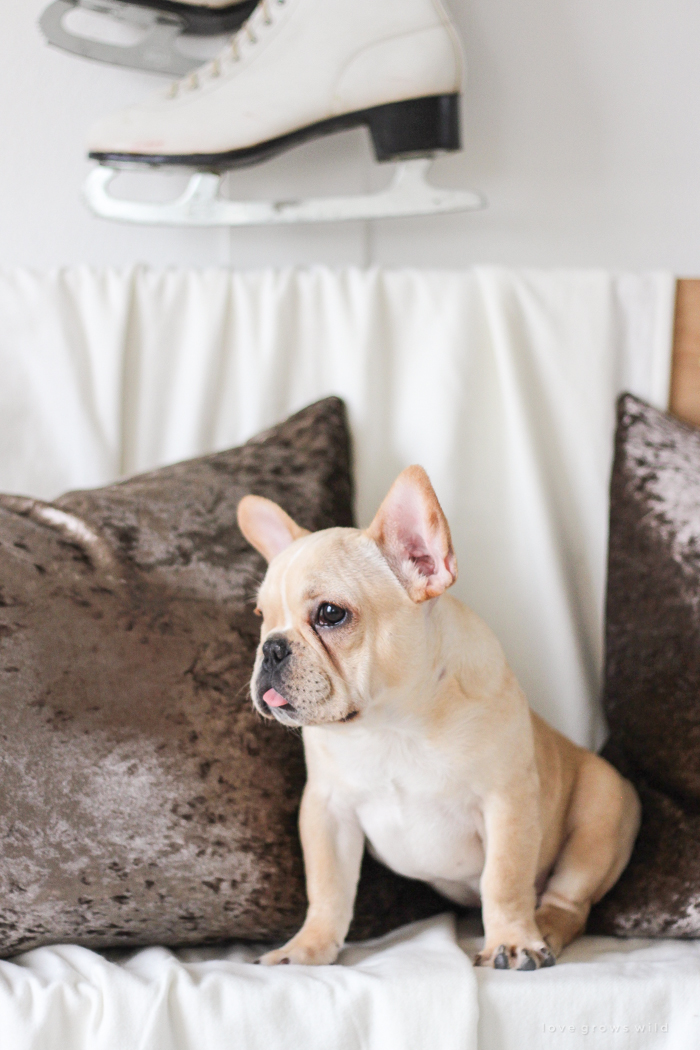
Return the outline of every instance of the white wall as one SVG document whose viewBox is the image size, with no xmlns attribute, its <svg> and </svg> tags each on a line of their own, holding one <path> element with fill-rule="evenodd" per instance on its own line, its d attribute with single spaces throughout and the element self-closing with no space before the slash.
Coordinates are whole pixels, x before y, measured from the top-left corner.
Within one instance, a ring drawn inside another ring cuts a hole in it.
<svg viewBox="0 0 700 1050">
<path fill-rule="evenodd" d="M 470 73 L 464 104 L 464 154 L 441 159 L 434 172 L 439 180 L 480 189 L 490 200 L 490 208 L 482 214 L 247 232 L 151 229 L 121 226 L 91 217 L 79 199 L 79 187 L 89 167 L 82 146 L 86 130 L 95 117 L 145 96 L 155 83 L 152 77 L 67 56 L 45 47 L 35 23 L 47 0 L 11 0 L 3 5 L 0 77 L 0 264 L 45 267 L 82 261 L 97 264 L 228 264 L 238 267 L 311 263 L 458 266 L 490 262 L 518 265 L 575 265 L 638 269 L 661 266 L 682 274 L 700 274 L 700 4 L 687 0 L 448 0 L 464 42 Z M 361 190 L 379 179 L 362 131 L 307 145 L 271 163 L 235 176 L 238 192 L 259 195 Z"/>
</svg>

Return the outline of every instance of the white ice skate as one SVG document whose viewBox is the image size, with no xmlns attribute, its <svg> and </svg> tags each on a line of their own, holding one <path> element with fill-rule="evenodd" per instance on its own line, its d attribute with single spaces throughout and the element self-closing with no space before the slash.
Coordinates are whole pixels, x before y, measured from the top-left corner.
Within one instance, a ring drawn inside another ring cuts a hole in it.
<svg viewBox="0 0 700 1050">
<path fill-rule="evenodd" d="M 71 53 L 99 61 L 179 77 L 202 65 L 202 59 L 185 53 L 176 46 L 179 37 L 213 37 L 237 31 L 256 6 L 257 0 L 53 0 L 40 17 L 40 27 L 49 43 Z M 71 31 L 65 20 L 78 10 L 108 17 L 139 30 L 140 39 L 136 43 L 118 44 Z"/>
<path fill-rule="evenodd" d="M 439 152 L 460 149 L 459 106 L 462 70 L 460 44 L 439 0 L 260 0 L 252 16 L 212 62 L 149 100 L 103 119 L 91 130 L 89 156 L 100 163 L 86 181 L 85 196 L 93 210 L 104 217 L 151 224 L 236 226 L 426 214 L 479 208 L 484 203 L 478 193 L 434 188 L 425 179 L 431 159 Z M 377 195 L 276 202 L 235 202 L 219 196 L 220 175 L 229 169 L 256 164 L 305 141 L 356 126 L 368 127 L 378 161 L 400 161 L 393 186 Z M 107 187 L 120 168 L 195 169 L 187 191 L 178 199 L 160 204 L 137 202 L 111 196 Z"/>
</svg>

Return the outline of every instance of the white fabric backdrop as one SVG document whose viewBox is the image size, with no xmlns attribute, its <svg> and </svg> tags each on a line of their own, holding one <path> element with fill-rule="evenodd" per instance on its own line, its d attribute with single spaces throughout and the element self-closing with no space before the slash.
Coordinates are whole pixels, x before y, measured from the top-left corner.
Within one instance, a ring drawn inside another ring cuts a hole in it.
<svg viewBox="0 0 700 1050">
<path fill-rule="evenodd" d="M 600 744 L 603 731 L 598 703 L 607 535 L 607 495 L 616 394 L 626 388 L 664 408 L 669 384 L 674 282 L 669 274 L 612 275 L 602 271 L 508 271 L 490 268 L 458 272 L 311 270 L 235 274 L 228 271 L 96 271 L 79 268 L 40 274 L 18 270 L 0 272 L 0 489 L 51 497 L 69 488 L 102 484 L 122 475 L 232 445 L 329 392 L 341 395 L 348 404 L 355 446 L 358 521 L 367 523 L 396 474 L 413 461 L 427 467 L 451 524 L 461 571 L 456 591 L 494 627 L 535 709 L 580 743 Z"/>
</svg>

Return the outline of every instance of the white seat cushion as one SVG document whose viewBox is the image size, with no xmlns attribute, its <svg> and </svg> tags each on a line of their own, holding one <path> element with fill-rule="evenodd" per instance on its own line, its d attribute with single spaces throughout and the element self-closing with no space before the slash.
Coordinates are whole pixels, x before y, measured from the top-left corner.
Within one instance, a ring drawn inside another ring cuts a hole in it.
<svg viewBox="0 0 700 1050">
<path fill-rule="evenodd" d="M 554 968 L 524 973 L 475 968 L 479 994 L 479 1050 L 576 1050 L 600 1046 L 633 1050 L 690 1050 L 700 1046 L 700 941 L 630 939 L 584 936 L 565 949 Z M 481 946 L 479 921 L 462 921 L 458 930 L 459 943 L 472 958 Z"/>
<path fill-rule="evenodd" d="M 13 1050 L 291 1050 L 476 1050 L 477 1015 L 476 982 L 469 961 L 456 943 L 453 917 L 446 915 L 407 927 L 375 942 L 346 949 L 335 967 L 251 966 L 261 950 L 242 945 L 175 952 L 157 946 L 129 954 L 112 952 L 104 955 L 71 945 L 41 948 L 0 964 L 0 1047 Z"/>
</svg>

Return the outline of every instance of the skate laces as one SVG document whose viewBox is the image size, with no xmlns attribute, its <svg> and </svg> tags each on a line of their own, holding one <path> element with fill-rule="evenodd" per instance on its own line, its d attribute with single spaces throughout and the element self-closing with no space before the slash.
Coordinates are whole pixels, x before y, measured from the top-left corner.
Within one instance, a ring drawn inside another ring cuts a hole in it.
<svg viewBox="0 0 700 1050">
<path fill-rule="evenodd" d="M 168 99 L 176 99 L 181 93 L 194 91 L 222 75 L 235 64 L 242 60 L 244 44 L 254 45 L 259 41 L 258 33 L 274 23 L 273 13 L 275 9 L 285 6 L 289 0 L 260 0 L 257 6 L 243 25 L 229 40 L 219 54 L 204 65 L 181 80 L 172 83 L 166 95 Z"/>
</svg>

